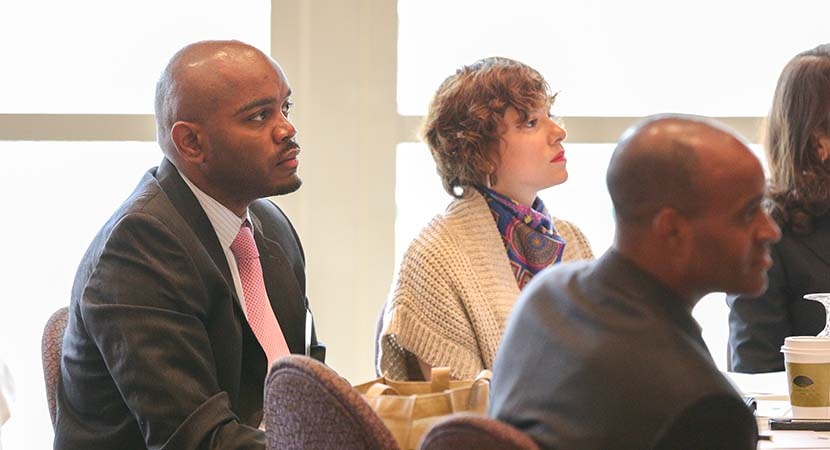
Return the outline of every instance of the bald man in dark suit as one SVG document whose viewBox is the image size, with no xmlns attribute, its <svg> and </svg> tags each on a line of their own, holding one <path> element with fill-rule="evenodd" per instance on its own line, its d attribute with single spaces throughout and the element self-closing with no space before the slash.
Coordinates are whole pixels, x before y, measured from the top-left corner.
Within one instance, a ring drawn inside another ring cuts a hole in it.
<svg viewBox="0 0 830 450">
<path fill-rule="evenodd" d="M 304 256 L 297 234 L 283 212 L 266 197 L 296 191 L 302 182 L 297 174 L 299 147 L 294 139 L 296 131 L 288 118 L 291 90 L 278 63 L 251 46 L 236 41 L 210 41 L 186 46 L 171 59 L 157 86 L 156 107 L 158 142 L 165 156 L 160 166 L 147 172 L 135 190 L 93 240 L 78 269 L 72 294 L 62 358 L 54 448 L 59 449 L 264 449 L 266 440 L 261 429 L 264 381 L 270 360 L 289 352 L 324 358 L 324 348 L 317 342 L 305 294 Z M 252 294 L 240 280 L 240 264 L 230 246 L 247 228 L 253 235 L 267 298 Z M 267 314 L 273 314 L 271 334 L 284 339 L 283 351 L 274 351 L 249 322 L 250 306 L 261 297 Z"/>
</svg>

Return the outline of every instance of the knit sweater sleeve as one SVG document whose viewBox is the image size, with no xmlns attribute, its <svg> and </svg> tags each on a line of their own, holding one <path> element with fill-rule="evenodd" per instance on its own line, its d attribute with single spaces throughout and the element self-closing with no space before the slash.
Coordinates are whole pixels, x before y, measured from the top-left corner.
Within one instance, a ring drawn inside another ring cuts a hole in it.
<svg viewBox="0 0 830 450">
<path fill-rule="evenodd" d="M 562 262 L 584 260 L 591 260 L 596 259 L 594 255 L 589 242 L 587 238 L 581 230 L 574 224 L 570 222 L 553 217 L 554 225 L 558 233 L 566 241 Z"/>
<path fill-rule="evenodd" d="M 433 366 L 448 366 L 453 378 L 472 379 L 480 370 L 491 367 L 502 336 L 505 323 L 519 293 L 517 283 L 506 254 L 503 241 L 484 198 L 474 190 L 468 195 L 451 203 L 444 215 L 436 217 L 412 243 L 403 258 L 386 306 L 379 342 L 378 371 L 390 379 L 409 379 L 413 357 Z M 554 225 L 566 242 L 564 261 L 594 258 L 587 238 L 574 224 L 554 218 Z"/>
<path fill-rule="evenodd" d="M 380 340 L 380 371 L 384 376 L 394 379 L 407 379 L 407 352 L 432 366 L 447 366 L 455 378 L 468 378 L 483 369 L 475 334 L 460 297 L 457 269 L 453 254 L 458 252 L 457 244 L 440 219 L 436 219 L 426 227 L 412 243 L 404 256 L 385 311 L 384 326 Z"/>
</svg>

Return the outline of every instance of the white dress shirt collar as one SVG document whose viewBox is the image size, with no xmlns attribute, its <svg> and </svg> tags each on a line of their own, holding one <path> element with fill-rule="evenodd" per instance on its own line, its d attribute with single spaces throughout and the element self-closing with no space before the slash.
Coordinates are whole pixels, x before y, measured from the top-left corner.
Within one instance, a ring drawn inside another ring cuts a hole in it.
<svg viewBox="0 0 830 450">
<path fill-rule="evenodd" d="M 193 192 L 208 217 L 209 220 L 214 228 L 223 250 L 229 250 L 231 244 L 236 237 L 242 225 L 247 219 L 250 223 L 249 211 L 246 209 L 244 217 L 240 217 L 231 211 L 226 207 L 200 189 L 185 176 L 179 172 L 183 179 Z"/>
<path fill-rule="evenodd" d="M 179 172 L 182 178 L 194 194 L 197 200 L 206 214 L 215 231 L 226 258 L 236 293 L 243 311 L 247 318 L 247 313 L 244 294 L 236 260 L 230 248 L 242 225 L 246 220 L 250 223 L 253 232 L 253 224 L 250 220 L 249 212 L 247 208 L 244 217 L 240 217 L 196 186 L 183 174 Z"/>
</svg>

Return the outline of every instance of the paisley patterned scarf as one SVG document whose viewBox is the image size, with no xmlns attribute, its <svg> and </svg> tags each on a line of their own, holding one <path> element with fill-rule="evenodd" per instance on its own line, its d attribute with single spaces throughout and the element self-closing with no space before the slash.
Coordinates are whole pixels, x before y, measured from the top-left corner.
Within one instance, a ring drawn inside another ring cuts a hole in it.
<svg viewBox="0 0 830 450">
<path fill-rule="evenodd" d="M 485 198 L 497 224 L 498 229 L 504 242 L 512 269 L 518 283 L 519 289 L 523 289 L 533 276 L 543 269 L 555 263 L 560 263 L 565 246 L 565 242 L 555 229 L 552 220 L 541 199 L 537 197 L 530 208 L 520 204 L 488 188 L 476 186 Z"/>
</svg>

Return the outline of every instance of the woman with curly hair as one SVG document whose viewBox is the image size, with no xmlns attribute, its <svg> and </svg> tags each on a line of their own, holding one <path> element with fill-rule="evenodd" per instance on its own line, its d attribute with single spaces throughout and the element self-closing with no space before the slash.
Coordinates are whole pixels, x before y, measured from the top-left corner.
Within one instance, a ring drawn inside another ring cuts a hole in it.
<svg viewBox="0 0 830 450">
<path fill-rule="evenodd" d="M 430 367 L 447 366 L 453 378 L 471 378 L 483 369 L 491 367 L 508 315 L 522 287 L 539 271 L 561 261 L 594 258 L 586 238 L 575 225 L 550 216 L 537 191 L 563 183 L 568 177 L 563 141 L 567 133 L 549 113 L 554 97 L 541 74 L 529 66 L 510 59 L 493 57 L 465 66 L 443 82 L 432 99 L 421 134 L 430 149 L 445 190 L 455 198 L 443 214 L 434 218 L 411 244 L 403 258 L 386 306 L 379 344 L 378 371 L 393 379 L 420 379 L 428 377 Z"/>
<path fill-rule="evenodd" d="M 758 298 L 728 297 L 730 334 L 729 342 L 732 370 L 749 373 L 783 371 L 784 365 L 780 350 L 786 336 L 815 335 L 825 326 L 825 308 L 819 303 L 803 299 L 805 293 L 830 292 L 830 44 L 825 44 L 796 55 L 784 68 L 778 81 L 766 127 L 766 153 L 770 174 L 771 213 L 782 230 L 782 239 L 772 248 L 773 265 L 768 274 L 769 284 L 767 292 Z"/>
</svg>

